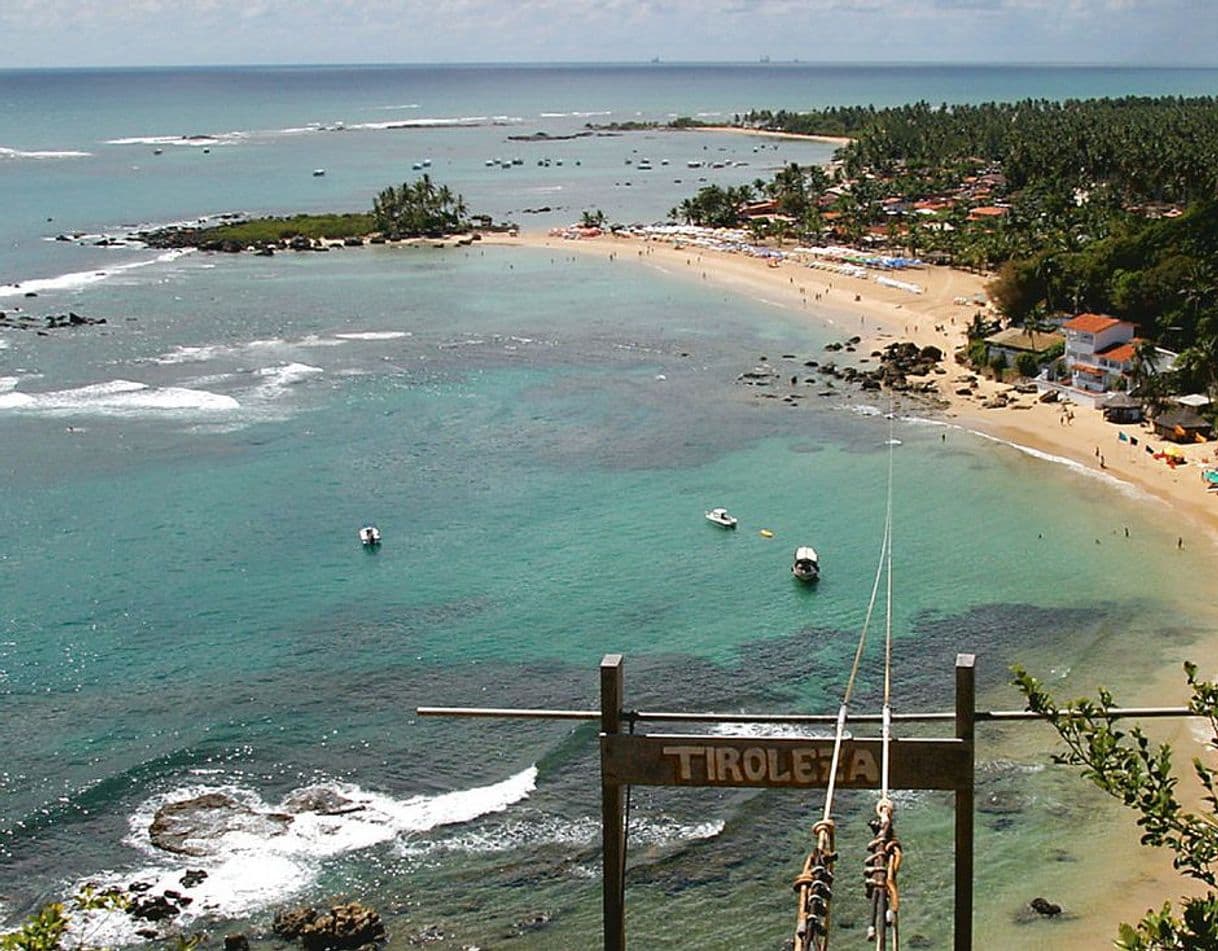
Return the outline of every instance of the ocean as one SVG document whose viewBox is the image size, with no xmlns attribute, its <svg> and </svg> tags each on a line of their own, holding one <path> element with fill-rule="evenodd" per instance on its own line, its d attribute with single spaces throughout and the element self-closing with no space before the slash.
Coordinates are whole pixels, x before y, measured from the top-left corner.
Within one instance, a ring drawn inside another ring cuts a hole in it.
<svg viewBox="0 0 1218 951">
<path fill-rule="evenodd" d="M 842 333 L 827 323 L 624 259 L 495 246 L 450 249 L 381 247 L 269 258 L 157 252 L 120 239 L 134 227 L 221 214 L 364 209 L 380 187 L 428 172 L 481 210 L 539 230 L 600 207 L 611 220 L 654 222 L 706 180 L 744 184 L 790 161 L 826 161 L 831 146 L 692 132 L 563 138 L 596 123 L 850 103 L 1215 92 L 1218 70 L 657 65 L 589 67 L 362 67 L 0 72 L 0 310 L 37 316 L 74 311 L 107 323 L 45 332 L 0 330 L 0 918 L 7 925 L 86 882 L 175 886 L 187 868 L 208 872 L 181 920 L 189 927 L 264 933 L 276 908 L 354 897 L 382 910 L 396 945 L 433 927 L 460 946 L 590 948 L 599 942 L 599 802 L 594 725 L 417 719 L 417 704 L 595 708 L 599 657 L 625 654 L 628 707 L 835 712 L 866 605 L 882 535 L 890 438 L 895 467 L 895 709 L 950 709 L 955 653 L 977 652 L 983 706 L 1018 707 L 1006 670 L 1016 661 L 1070 694 L 1104 684 L 1150 704 L 1148 674 L 1187 656 L 1214 623 L 1198 579 L 1213 576 L 1205 545 L 1176 550 L 1178 525 L 1131 488 L 963 431 L 925 408 L 846 390 L 791 406 L 735 382 L 760 362 L 794 374 Z M 628 932 L 638 947 L 780 947 L 794 920 L 791 890 L 821 801 L 792 793 L 638 790 L 632 800 Z M 1105 863 L 1134 856 L 1134 832 L 1093 841 L 1119 814 L 1068 772 L 1047 768 L 1048 731 L 1007 727 L 981 735 L 977 937 L 989 947 L 1105 947 L 1116 923 L 1091 916 Z M 913 947 L 949 947 L 951 803 L 936 793 L 906 793 L 897 812 L 906 848 L 901 929 Z M 230 797 L 224 816 L 190 829 L 186 851 L 165 852 L 148 833 L 158 807 L 208 791 Z M 842 796 L 839 875 L 853 883 L 872 797 Z M 790 551 L 809 542 L 821 551 L 825 577 L 813 591 L 791 583 Z M 91 921 L 87 937 L 118 946 L 142 941 L 125 918 Z M 878 641 L 864 659 L 859 708 L 876 707 L 881 675 Z M 1066 906 L 1068 922 L 1030 921 L 1022 906 L 1038 893 Z M 862 890 L 841 887 L 836 922 L 862 929 Z M 714 529 L 701 513 L 721 504 L 742 518 L 735 534 Z M 355 532 L 374 521 L 385 535 L 379 551 L 363 551 Z M 306 802 L 337 795 L 346 806 L 320 811 Z M 511 140 L 543 130 L 552 142 Z"/>
</svg>

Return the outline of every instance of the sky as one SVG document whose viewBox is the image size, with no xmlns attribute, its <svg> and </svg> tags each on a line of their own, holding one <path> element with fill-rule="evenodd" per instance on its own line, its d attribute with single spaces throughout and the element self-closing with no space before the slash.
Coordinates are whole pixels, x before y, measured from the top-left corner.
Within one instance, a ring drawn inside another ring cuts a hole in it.
<svg viewBox="0 0 1218 951">
<path fill-rule="evenodd" d="M 1213 0 L 0 0 L 0 37 L 4 37 L 4 67 L 42 67 L 302 63 L 597 62 L 667 61 L 754 62 L 762 57 L 809 62 L 1060 63 L 1132 65 L 1218 65 L 1218 8 Z"/>
</svg>

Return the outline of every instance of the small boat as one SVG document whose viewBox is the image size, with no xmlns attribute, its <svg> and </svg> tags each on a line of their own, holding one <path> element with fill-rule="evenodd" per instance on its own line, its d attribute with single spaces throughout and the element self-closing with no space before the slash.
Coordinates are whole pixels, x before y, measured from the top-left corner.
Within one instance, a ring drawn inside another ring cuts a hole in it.
<svg viewBox="0 0 1218 951">
<path fill-rule="evenodd" d="M 326 172 L 325 168 L 318 168 L 314 169 L 312 173 L 313 177 L 321 177 L 325 176 Z"/>
<path fill-rule="evenodd" d="M 372 547 L 379 546 L 381 539 L 381 534 L 378 528 L 373 525 L 363 526 L 359 531 L 359 537 L 363 545 L 367 547 Z"/>
<path fill-rule="evenodd" d="M 726 508 L 718 507 L 705 512 L 705 516 L 708 521 L 725 528 L 736 529 L 738 522 L 737 518 L 729 514 Z"/>
<path fill-rule="evenodd" d="M 794 577 L 800 581 L 809 582 L 817 581 L 819 577 L 819 560 L 816 550 L 809 546 L 802 546 L 796 549 L 791 570 Z"/>
</svg>

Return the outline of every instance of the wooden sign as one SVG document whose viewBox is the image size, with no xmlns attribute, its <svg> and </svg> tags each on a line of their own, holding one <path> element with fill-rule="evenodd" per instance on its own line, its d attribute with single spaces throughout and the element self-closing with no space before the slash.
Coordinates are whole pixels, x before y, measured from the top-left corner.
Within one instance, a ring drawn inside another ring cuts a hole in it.
<svg viewBox="0 0 1218 951">
<path fill-rule="evenodd" d="M 638 735 L 617 733 L 601 735 L 603 782 L 607 784 L 700 787 L 826 788 L 832 763 L 834 741 L 830 738 L 776 738 L 681 735 Z M 891 787 L 957 790 L 972 780 L 971 749 L 960 739 L 893 739 L 890 750 Z M 851 739 L 843 742 L 838 764 L 837 784 L 840 788 L 875 789 L 880 787 L 882 746 L 880 739 Z"/>
</svg>

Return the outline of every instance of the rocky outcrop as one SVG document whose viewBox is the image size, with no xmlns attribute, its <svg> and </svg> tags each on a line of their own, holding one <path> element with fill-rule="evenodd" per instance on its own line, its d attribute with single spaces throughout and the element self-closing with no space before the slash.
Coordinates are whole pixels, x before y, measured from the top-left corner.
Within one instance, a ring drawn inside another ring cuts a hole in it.
<svg viewBox="0 0 1218 951">
<path fill-rule="evenodd" d="M 212 850 L 212 841 L 229 832 L 244 831 L 260 837 L 266 837 L 282 833 L 292 821 L 291 816 L 275 813 L 260 813 L 224 793 L 212 792 L 191 799 L 165 804 L 158 809 L 149 828 L 150 841 L 158 848 L 177 854 L 196 856 L 209 855 Z"/>
<path fill-rule="evenodd" d="M 1039 915 L 1052 918 L 1061 915 L 1062 911 L 1061 906 L 1051 902 L 1042 897 L 1036 897 L 1029 903 L 1029 907 Z"/>
<path fill-rule="evenodd" d="M 319 912 L 309 906 L 277 912 L 273 924 L 273 933 L 287 940 L 298 940 L 309 951 L 336 951 L 340 949 L 352 949 L 385 941 L 386 933 L 382 920 L 377 912 L 356 902 L 333 906 L 328 912 Z"/>
<path fill-rule="evenodd" d="M 57 329 L 107 324 L 107 318 L 92 318 L 72 312 L 48 315 L 41 317 L 25 314 L 9 314 L 0 310 L 0 328 L 22 330 Z"/>
</svg>

